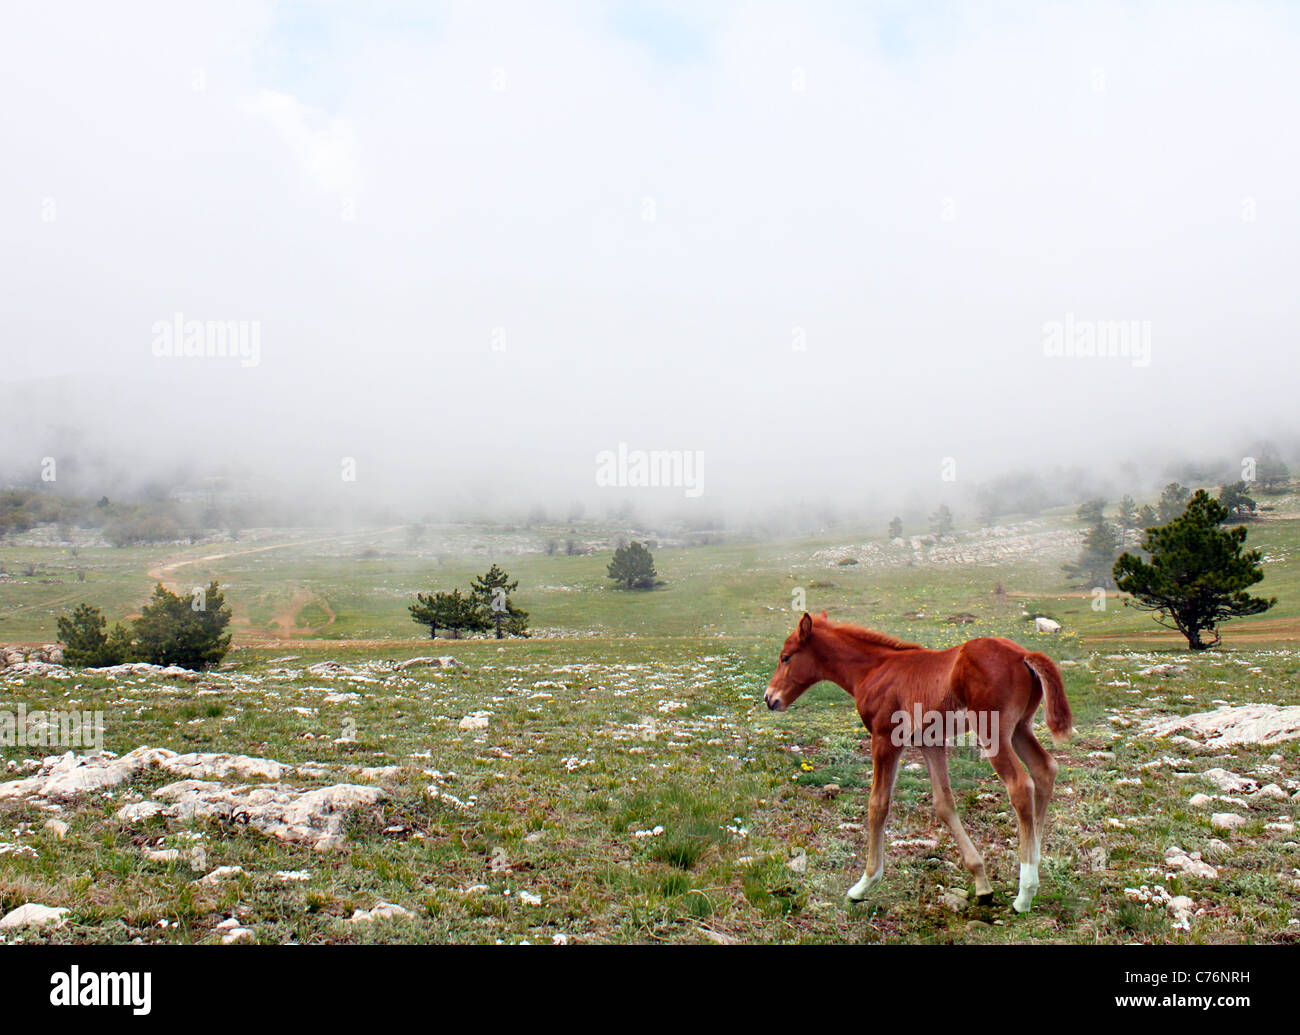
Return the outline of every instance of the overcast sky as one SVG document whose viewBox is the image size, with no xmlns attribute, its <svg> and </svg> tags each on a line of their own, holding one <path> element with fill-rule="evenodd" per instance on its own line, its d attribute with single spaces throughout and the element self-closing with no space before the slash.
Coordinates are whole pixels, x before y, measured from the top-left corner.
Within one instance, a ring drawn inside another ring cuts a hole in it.
<svg viewBox="0 0 1300 1035">
<path fill-rule="evenodd" d="M 356 458 L 358 486 L 412 497 L 443 489 L 558 501 L 595 496 L 596 453 L 617 448 L 703 451 L 706 502 L 882 495 L 938 484 L 945 456 L 965 479 L 1027 464 L 1085 462 L 1107 469 L 1157 453 L 1213 453 L 1244 438 L 1295 434 L 1300 223 L 1300 8 L 1286 4 L 686 3 L 33 3 L 9 8 L 0 38 L 0 392 L 9 406 L 1 461 L 19 472 L 82 441 L 139 470 L 248 470 L 296 488 L 338 486 L 341 457 Z M 158 356 L 158 324 L 184 320 L 257 322 L 257 360 Z M 1081 342 L 1085 324 L 1137 320 L 1132 356 L 1047 356 L 1053 326 Z"/>
</svg>

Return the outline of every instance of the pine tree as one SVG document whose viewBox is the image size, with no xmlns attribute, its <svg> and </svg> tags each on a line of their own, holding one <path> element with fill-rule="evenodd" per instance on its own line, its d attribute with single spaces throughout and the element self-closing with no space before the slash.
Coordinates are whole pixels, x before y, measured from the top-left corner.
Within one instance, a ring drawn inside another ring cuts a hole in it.
<svg viewBox="0 0 1300 1035">
<path fill-rule="evenodd" d="M 439 594 L 429 594 L 417 593 L 417 603 L 407 606 L 413 620 L 418 624 L 429 626 L 431 639 L 436 639 L 438 627 L 446 625 L 442 620 L 442 614 L 438 598 Z"/>
<path fill-rule="evenodd" d="M 98 608 L 84 603 L 74 609 L 71 616 L 60 616 L 57 620 L 58 638 L 63 646 L 64 659 L 69 665 L 98 667 L 102 663 L 99 659 L 106 643 L 106 620 Z"/>
<path fill-rule="evenodd" d="M 453 636 L 457 638 L 462 630 L 471 632 L 484 631 L 488 626 L 487 620 L 472 596 L 462 596 L 460 589 L 455 589 L 446 598 L 445 620 L 453 632 Z"/>
<path fill-rule="evenodd" d="M 1090 525 L 1094 525 L 1102 520 L 1106 501 L 1102 498 L 1093 498 L 1080 505 L 1076 512 L 1076 518 Z"/>
<path fill-rule="evenodd" d="M 891 521 L 889 525 L 888 533 L 891 540 L 902 537 L 903 528 L 900 516 L 895 516 Z"/>
<path fill-rule="evenodd" d="M 1253 519 L 1255 515 L 1256 503 L 1247 493 L 1247 484 L 1243 481 L 1239 481 L 1233 484 L 1221 486 L 1218 499 L 1219 503 L 1226 508 L 1227 514 L 1224 521 L 1240 521 Z"/>
<path fill-rule="evenodd" d="M 511 581 L 506 573 L 495 562 L 485 574 L 471 581 L 470 595 L 485 612 L 492 610 L 494 598 L 499 598 L 498 590 L 504 591 L 507 595 L 517 589 L 518 581 Z"/>
<path fill-rule="evenodd" d="M 1160 524 L 1167 524 L 1182 513 L 1191 491 L 1177 482 L 1171 482 L 1164 489 L 1157 505 L 1157 518 Z"/>
<path fill-rule="evenodd" d="M 429 595 L 417 594 L 417 603 L 407 606 L 413 620 L 423 625 L 429 625 L 432 638 L 436 638 L 437 628 L 444 628 L 452 632 L 452 638 L 459 638 L 462 631 L 482 631 L 488 627 L 488 621 L 473 598 L 462 594 L 459 589 L 453 589 L 450 593 L 436 592 Z"/>
<path fill-rule="evenodd" d="M 132 647 L 129 634 L 121 624 L 115 625 L 111 633 L 106 633 L 106 620 L 98 608 L 82 603 L 70 615 L 57 618 L 58 639 L 64 645 L 64 663 L 76 667 L 102 667 L 120 664 L 132 659 Z"/>
<path fill-rule="evenodd" d="M 452 638 L 459 638 L 462 631 L 481 631 L 487 628 L 487 622 L 473 598 L 462 594 L 458 588 L 449 593 L 437 593 L 435 597 L 443 625 L 452 631 Z"/>
<path fill-rule="evenodd" d="M 1181 514 L 1166 525 L 1148 528 L 1142 548 L 1150 557 L 1150 563 L 1126 552 L 1116 561 L 1113 571 L 1118 589 L 1132 595 L 1132 605 L 1157 615 L 1158 623 L 1181 631 L 1193 651 L 1215 646 L 1222 640 L 1216 626 L 1223 620 L 1262 613 L 1277 603 L 1275 598 L 1251 597 L 1245 590 L 1263 579 L 1260 550 L 1241 551 L 1248 534 L 1245 527 L 1219 528 L 1228 510 L 1199 489 Z M 1207 643 L 1202 638 L 1203 631 L 1213 633 L 1213 640 Z"/>
<path fill-rule="evenodd" d="M 518 586 L 518 580 L 511 581 L 508 575 L 494 563 L 488 572 L 471 583 L 471 597 L 485 622 L 495 627 L 496 639 L 502 639 L 507 632 L 513 635 L 526 636 L 528 613 L 515 607 L 509 596 Z"/>
<path fill-rule="evenodd" d="M 1126 495 L 1121 499 L 1118 509 L 1118 519 L 1122 537 L 1130 530 L 1137 527 L 1138 516 L 1139 512 L 1135 500 L 1130 495 Z"/>
<path fill-rule="evenodd" d="M 941 504 L 931 519 L 931 530 L 937 536 L 944 536 L 953 530 L 953 514 L 947 504 Z"/>
<path fill-rule="evenodd" d="M 1122 545 L 1116 526 L 1098 519 L 1084 538 L 1081 553 L 1076 563 L 1063 565 L 1063 570 L 1076 584 L 1091 588 L 1103 588 L 1108 589 L 1113 587 L 1112 569 Z"/>
<path fill-rule="evenodd" d="M 1259 460 L 1257 466 L 1257 478 L 1263 491 L 1267 493 L 1272 493 L 1284 490 L 1290 481 L 1290 472 L 1287 464 L 1280 459 L 1275 453 L 1268 449 Z"/>
<path fill-rule="evenodd" d="M 232 616 L 216 581 L 212 581 L 206 589 L 180 597 L 157 584 L 153 596 L 134 623 L 135 652 L 142 660 L 159 665 L 174 665 L 197 670 L 205 669 L 219 663 L 229 649 L 231 635 L 225 631 Z"/>
<path fill-rule="evenodd" d="M 626 589 L 648 589 L 654 587 L 657 575 L 651 553 L 639 542 L 634 541 L 615 550 L 614 556 L 607 568 L 607 577 L 623 584 Z"/>
<path fill-rule="evenodd" d="M 520 637 L 529 637 L 528 631 L 529 613 L 516 607 L 508 601 L 504 611 L 494 613 L 494 619 L 496 626 L 498 639 L 503 638 L 502 629 L 507 634 Z"/>
</svg>

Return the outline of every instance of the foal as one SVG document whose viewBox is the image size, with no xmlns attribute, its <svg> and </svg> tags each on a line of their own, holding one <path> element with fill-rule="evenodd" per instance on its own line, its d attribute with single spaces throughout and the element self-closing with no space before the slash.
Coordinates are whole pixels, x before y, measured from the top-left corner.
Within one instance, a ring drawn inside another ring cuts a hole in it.
<svg viewBox="0 0 1300 1035">
<path fill-rule="evenodd" d="M 920 746 L 929 771 L 936 813 L 955 838 L 963 863 L 974 877 L 978 899 L 987 905 L 992 893 L 981 856 L 968 837 L 957 814 L 948 776 L 946 737 L 940 730 L 968 725 L 971 718 L 983 752 L 1006 785 L 1019 823 L 1019 890 L 1012 907 L 1019 912 L 1028 912 L 1037 889 L 1041 842 L 1058 765 L 1032 733 L 1035 713 L 1044 697 L 1047 727 L 1058 742 L 1072 733 L 1072 716 L 1059 670 L 1051 659 L 1004 638 L 979 638 L 947 650 L 929 650 L 862 627 L 831 622 L 824 611 L 815 619 L 806 612 L 782 648 L 779 664 L 763 697 L 770 710 L 784 710 L 813 684 L 827 679 L 853 695 L 862 723 L 871 733 L 873 771 L 868 810 L 868 855 L 864 875 L 848 892 L 849 899 L 860 902 L 881 879 L 884 866 L 884 831 L 900 756 L 905 746 Z"/>
</svg>

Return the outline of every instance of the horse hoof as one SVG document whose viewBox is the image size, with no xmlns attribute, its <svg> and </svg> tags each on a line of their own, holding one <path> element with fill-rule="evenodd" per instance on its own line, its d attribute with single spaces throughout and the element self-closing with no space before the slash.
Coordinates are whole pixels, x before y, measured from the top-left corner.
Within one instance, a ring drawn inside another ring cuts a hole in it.
<svg viewBox="0 0 1300 1035">
<path fill-rule="evenodd" d="M 1024 914 L 1030 911 L 1032 904 L 1032 900 L 1023 903 L 1018 897 L 1012 904 L 1013 908 L 1017 913 Z"/>
<path fill-rule="evenodd" d="M 987 907 L 992 905 L 994 896 L 992 891 L 976 896 L 976 901 L 979 906 Z"/>
</svg>

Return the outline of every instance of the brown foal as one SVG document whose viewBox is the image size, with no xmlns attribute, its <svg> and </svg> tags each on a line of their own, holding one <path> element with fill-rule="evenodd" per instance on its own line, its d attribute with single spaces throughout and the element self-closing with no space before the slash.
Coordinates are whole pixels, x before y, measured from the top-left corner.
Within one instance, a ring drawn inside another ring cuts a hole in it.
<svg viewBox="0 0 1300 1035">
<path fill-rule="evenodd" d="M 1059 670 L 1051 659 L 1004 638 L 979 638 L 947 650 L 930 650 L 859 626 L 831 622 L 824 611 L 815 618 L 806 613 L 783 646 L 777 668 L 763 697 L 769 709 L 784 710 L 812 685 L 823 680 L 833 681 L 853 696 L 863 724 L 871 733 L 873 771 L 868 810 L 868 854 L 864 875 L 848 892 L 849 899 L 860 902 L 884 874 L 884 832 L 900 756 L 905 746 L 920 747 L 929 771 L 936 813 L 955 838 L 963 863 L 974 878 L 977 896 L 986 904 L 992 893 L 981 856 L 966 833 L 956 811 L 948 776 L 947 741 L 954 730 L 971 730 L 1007 788 L 1019 822 L 1019 891 L 1012 905 L 1019 913 L 1028 911 L 1038 887 L 1039 850 L 1047 828 L 1047 810 L 1059 765 L 1033 734 L 1033 720 L 1040 703 L 1045 701 L 1046 724 L 1056 741 L 1066 740 L 1072 731 L 1072 716 Z"/>
</svg>

